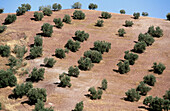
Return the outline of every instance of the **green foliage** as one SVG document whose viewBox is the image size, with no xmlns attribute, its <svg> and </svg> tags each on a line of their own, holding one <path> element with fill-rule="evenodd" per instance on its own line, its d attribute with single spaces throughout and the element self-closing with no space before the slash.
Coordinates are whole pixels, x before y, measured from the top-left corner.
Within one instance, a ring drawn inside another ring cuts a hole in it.
<svg viewBox="0 0 170 111">
<path fill-rule="evenodd" d="M 99 63 L 102 59 L 102 54 L 99 52 L 95 50 L 89 50 L 85 52 L 84 51 L 84 56 L 90 58 L 93 64 L 94 63 Z"/>
<path fill-rule="evenodd" d="M 33 59 L 39 57 L 40 57 L 42 56 L 42 52 L 43 50 L 41 46 L 33 46 L 35 47 L 31 47 L 30 50 L 30 57 Z"/>
<path fill-rule="evenodd" d="M 162 74 L 165 69 L 166 69 L 165 65 L 161 63 L 157 64 L 158 63 L 154 62 L 152 67 L 154 71 L 154 73 Z"/>
<path fill-rule="evenodd" d="M 43 31 L 44 36 L 51 37 L 53 32 L 53 25 L 51 25 L 48 23 L 44 23 L 42 27 L 41 25 L 41 31 Z"/>
<path fill-rule="evenodd" d="M 16 85 L 17 83 L 17 79 L 11 70 L 6 70 L 8 71 L 2 70 L 0 70 L 0 88 L 3 88 L 8 86 L 12 87 Z"/>
<path fill-rule="evenodd" d="M 72 7 L 74 9 L 81 9 L 82 4 L 79 2 L 77 2 L 73 4 Z"/>
<path fill-rule="evenodd" d="M 41 88 L 33 88 L 28 91 L 27 96 L 28 98 L 30 103 L 34 104 L 38 102 L 38 100 L 44 101 L 45 103 L 46 99 L 46 95 L 47 97 L 46 90 L 47 89 Z"/>
<path fill-rule="evenodd" d="M 125 51 L 124 53 L 125 53 L 124 59 L 128 60 L 130 65 L 134 65 L 135 61 L 138 59 L 138 55 L 133 53 L 129 53 L 129 51 Z"/>
<path fill-rule="evenodd" d="M 168 89 L 163 97 L 164 99 L 168 99 L 170 102 L 170 88 L 169 91 Z"/>
<path fill-rule="evenodd" d="M 69 76 L 78 77 L 79 73 L 80 73 L 79 68 L 76 66 L 72 67 L 74 66 L 70 66 L 68 70 L 68 74 Z"/>
<path fill-rule="evenodd" d="M 153 37 L 149 34 L 148 33 L 144 34 L 140 33 L 138 37 L 138 41 L 142 42 L 142 41 L 146 43 L 147 46 L 152 45 L 154 42 L 155 41 Z"/>
<path fill-rule="evenodd" d="M 141 82 L 140 83 L 136 89 L 136 90 L 140 92 L 140 94 L 145 96 L 146 94 L 147 96 L 147 92 L 148 92 L 152 89 L 150 87 L 146 86 L 144 82 L 143 81 Z"/>
<path fill-rule="evenodd" d="M 80 47 L 80 42 L 76 41 L 75 42 L 71 39 L 70 38 L 66 44 L 65 43 L 65 48 L 69 49 L 70 51 L 74 52 L 78 51 L 81 46 Z"/>
<path fill-rule="evenodd" d="M 7 28 L 8 27 L 4 25 L 0 25 L 0 33 L 4 32 Z"/>
<path fill-rule="evenodd" d="M 70 24 L 71 22 L 71 17 L 70 16 L 66 14 L 63 19 L 63 22 Z"/>
<path fill-rule="evenodd" d="M 102 53 L 103 54 L 105 52 L 109 52 L 109 49 L 111 49 L 111 43 L 104 41 L 95 41 L 94 44 L 94 50 L 96 50 Z"/>
<path fill-rule="evenodd" d="M 123 62 L 121 61 L 117 64 L 119 73 L 122 74 L 126 73 L 130 71 L 129 62 L 130 61 L 126 60 Z"/>
<path fill-rule="evenodd" d="M 14 53 L 15 53 L 17 58 L 23 58 L 25 53 L 27 53 L 27 50 L 25 46 L 23 46 L 15 45 L 13 52 Z"/>
<path fill-rule="evenodd" d="M 0 45 L 0 55 L 3 57 L 8 57 L 10 54 L 10 46 L 4 45 Z"/>
<path fill-rule="evenodd" d="M 141 97 L 138 91 L 135 90 L 137 89 L 132 89 L 134 88 L 131 89 L 126 92 L 125 93 L 127 97 L 126 99 L 129 101 L 134 102 L 135 101 L 139 101 L 140 97 Z"/>
<path fill-rule="evenodd" d="M 150 15 L 146 12 L 142 12 L 142 16 L 147 16 Z"/>
<path fill-rule="evenodd" d="M 148 96 L 144 99 L 143 104 L 149 106 L 151 105 L 149 104 L 153 101 L 153 97 L 152 96 Z"/>
<path fill-rule="evenodd" d="M 4 9 L 2 7 L 0 10 L 0 14 L 4 12 Z"/>
<path fill-rule="evenodd" d="M 54 10 L 54 11 L 58 10 L 58 11 L 62 9 L 62 8 L 61 4 L 54 3 L 52 7 Z"/>
<path fill-rule="evenodd" d="M 143 53 L 146 48 L 147 45 L 146 44 L 143 40 L 142 42 L 139 42 L 134 45 L 134 50 L 133 48 L 134 52 L 139 53 Z"/>
<path fill-rule="evenodd" d="M 34 16 L 36 21 L 41 21 L 44 16 L 42 12 L 34 12 Z"/>
<path fill-rule="evenodd" d="M 53 21 L 55 23 L 55 27 L 60 28 L 64 27 L 63 26 L 63 21 L 62 23 L 61 18 L 54 18 Z"/>
<path fill-rule="evenodd" d="M 93 100 L 97 99 L 101 99 L 101 97 L 103 93 L 104 92 L 100 89 L 96 90 L 94 87 L 90 87 L 88 91 L 89 93 L 90 91 L 90 95 L 91 99 L 95 99 Z"/>
<path fill-rule="evenodd" d="M 101 14 L 101 18 L 107 19 L 112 17 L 112 15 L 110 13 L 106 12 L 102 12 Z"/>
<path fill-rule="evenodd" d="M 85 19 L 85 13 L 84 13 L 80 10 L 75 10 L 73 14 L 73 19 L 79 19 L 80 20 Z"/>
<path fill-rule="evenodd" d="M 45 69 L 43 68 L 38 69 L 34 67 L 31 73 L 30 75 L 29 73 L 29 76 L 31 80 L 31 81 L 35 82 L 33 81 L 38 82 L 39 80 L 43 80 L 44 79 L 44 75 Z"/>
<path fill-rule="evenodd" d="M 50 8 L 45 8 L 47 7 L 43 8 L 43 12 L 44 16 L 48 15 L 46 16 L 51 16 L 52 12 Z"/>
<path fill-rule="evenodd" d="M 7 60 L 9 61 L 8 65 L 9 65 L 11 69 L 15 66 L 17 65 L 17 61 L 19 61 L 13 56 L 12 56 Z"/>
<path fill-rule="evenodd" d="M 90 10 L 94 10 L 98 8 L 97 4 L 90 3 L 88 7 Z"/>
<path fill-rule="evenodd" d="M 45 66 L 48 67 L 52 68 L 53 66 L 56 62 L 57 61 L 53 59 L 55 58 L 45 58 L 44 61 Z"/>
<path fill-rule="evenodd" d="M 148 29 L 148 30 L 147 34 L 148 32 L 151 36 L 155 37 L 159 37 L 158 38 L 163 36 L 163 31 L 159 26 L 155 28 L 157 29 L 154 29 L 154 26 L 150 26 Z"/>
<path fill-rule="evenodd" d="M 125 14 L 126 13 L 124 9 L 120 10 L 121 15 L 122 14 Z"/>
<path fill-rule="evenodd" d="M 17 97 L 21 98 L 28 93 L 28 92 L 32 87 L 33 89 L 33 86 L 31 82 L 28 82 L 24 84 L 25 83 L 23 83 L 19 85 L 15 85 L 17 86 L 12 90 L 14 91 L 12 91 L 15 96 L 15 97 L 19 98 Z"/>
<path fill-rule="evenodd" d="M 90 70 L 93 66 L 91 59 L 87 57 L 80 57 L 80 59 L 78 61 L 79 66 L 78 64 L 79 69 L 84 70 Z"/>
<path fill-rule="evenodd" d="M 0 111 L 2 109 L 1 106 L 1 102 L 0 105 Z"/>
<path fill-rule="evenodd" d="M 128 27 L 132 27 L 133 23 L 134 25 L 133 21 L 127 20 L 125 22 L 125 26 Z"/>
<path fill-rule="evenodd" d="M 66 48 L 64 49 L 65 53 L 69 54 L 67 53 L 69 53 L 69 49 Z"/>
<path fill-rule="evenodd" d="M 44 106 L 44 102 L 38 99 L 37 102 L 36 104 L 35 102 L 35 109 L 34 107 L 33 111 L 54 111 L 51 107 L 49 108 L 45 108 Z"/>
<path fill-rule="evenodd" d="M 8 14 L 8 15 L 5 19 L 5 24 L 10 24 L 16 21 L 17 18 L 15 14 Z"/>
<path fill-rule="evenodd" d="M 48 6 L 39 6 L 39 11 L 43 11 L 46 7 L 47 8 L 51 10 L 51 5 L 46 5 Z"/>
<path fill-rule="evenodd" d="M 100 87 L 104 90 L 108 89 L 107 88 L 107 83 L 108 83 L 106 79 L 103 79 L 102 82 L 102 87 Z"/>
<path fill-rule="evenodd" d="M 83 106 L 83 101 L 82 101 L 78 103 L 77 103 L 75 107 L 74 111 L 83 111 L 84 105 Z"/>
<path fill-rule="evenodd" d="M 145 83 L 151 86 L 155 86 L 154 85 L 156 81 L 156 77 L 155 76 L 151 74 L 152 75 L 147 75 L 143 77 L 143 79 L 144 83 Z"/>
<path fill-rule="evenodd" d="M 169 13 L 166 15 L 168 21 L 169 19 L 170 21 L 170 13 Z"/>
<path fill-rule="evenodd" d="M 19 7 L 18 8 L 16 11 L 16 15 L 19 16 L 25 14 L 25 13 L 27 10 L 27 9 L 24 5 L 20 4 L 23 6 Z"/>
<path fill-rule="evenodd" d="M 71 83 L 70 82 L 71 80 L 69 76 L 64 73 L 62 74 L 59 75 L 60 82 L 61 80 L 60 85 L 62 87 L 67 87 L 65 86 L 71 87 Z"/>
<path fill-rule="evenodd" d="M 140 13 L 138 11 L 136 14 L 136 11 L 133 15 L 135 20 L 136 19 L 139 19 L 140 15 Z"/>
<path fill-rule="evenodd" d="M 38 35 L 34 37 L 34 46 L 42 46 L 43 44 L 43 40 L 41 36 Z"/>
<path fill-rule="evenodd" d="M 65 50 L 59 48 L 55 50 L 55 55 L 56 57 L 61 59 L 66 57 L 65 52 Z"/>
<path fill-rule="evenodd" d="M 27 3 L 28 4 L 21 4 L 21 6 L 26 8 L 26 12 L 27 11 L 31 10 L 31 5 Z"/>
<path fill-rule="evenodd" d="M 76 40 L 77 40 L 81 42 L 82 42 L 88 39 L 89 38 L 89 34 L 88 33 L 84 33 L 86 32 L 84 31 L 77 30 L 75 33 Z"/>
<path fill-rule="evenodd" d="M 118 30 L 119 36 L 123 36 L 121 37 L 125 36 L 123 35 L 127 33 L 125 32 L 124 28 L 122 28 Z"/>
<path fill-rule="evenodd" d="M 95 26 L 102 27 L 103 27 L 103 25 L 104 21 L 102 20 L 97 20 L 97 22 Z"/>
</svg>

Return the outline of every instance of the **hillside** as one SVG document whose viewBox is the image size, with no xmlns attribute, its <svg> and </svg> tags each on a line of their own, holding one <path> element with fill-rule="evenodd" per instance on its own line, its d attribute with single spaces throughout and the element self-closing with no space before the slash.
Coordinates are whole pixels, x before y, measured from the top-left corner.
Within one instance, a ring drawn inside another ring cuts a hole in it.
<svg viewBox="0 0 170 111">
<path fill-rule="evenodd" d="M 43 37 L 43 56 L 35 59 L 27 60 L 27 67 L 30 73 L 34 67 L 42 67 L 43 61 L 45 57 L 53 57 L 57 61 L 53 68 L 45 68 L 45 80 L 34 83 L 34 87 L 42 88 L 46 88 L 47 92 L 47 100 L 44 105 L 47 107 L 53 106 L 55 111 L 71 111 L 79 101 L 84 101 L 84 111 L 137 111 L 145 110 L 145 108 L 140 108 L 143 104 L 144 96 L 137 102 L 131 102 L 123 100 L 125 93 L 128 89 L 135 88 L 138 86 L 140 81 L 142 81 L 144 76 L 150 74 L 154 74 L 157 81 L 155 85 L 147 95 L 162 97 L 170 87 L 170 75 L 169 77 L 170 69 L 170 22 L 162 19 L 146 17 L 141 17 L 137 20 L 133 19 L 131 15 L 124 15 L 112 13 L 112 18 L 108 19 L 104 19 L 104 27 L 96 27 L 95 23 L 100 19 L 101 11 L 87 10 L 81 10 L 86 14 L 86 18 L 83 20 L 76 20 L 72 19 L 72 24 L 64 24 L 61 30 L 53 26 L 53 32 L 52 37 Z M 53 18 L 63 18 L 66 13 L 72 16 L 74 9 L 67 9 L 64 10 L 53 12 L 52 16 L 46 16 L 40 21 L 36 21 L 32 20 L 34 12 L 27 12 L 21 16 L 17 16 L 17 19 L 14 23 L 7 25 L 7 30 L 0 34 L 0 44 L 6 44 L 11 46 L 12 50 L 15 44 L 23 44 L 27 46 L 28 50 L 26 56 L 30 55 L 29 54 L 30 45 L 33 44 L 35 35 L 42 33 L 41 26 L 45 23 L 49 23 L 54 26 Z M 71 77 L 72 88 L 62 88 L 57 86 L 56 82 L 59 82 L 59 73 L 67 72 L 69 67 L 74 65 L 78 65 L 77 61 L 84 53 L 86 51 L 93 47 L 93 43 L 98 40 L 104 40 L 111 43 L 111 48 L 108 53 L 103 53 L 103 60 L 98 64 L 94 64 L 94 67 L 89 71 L 80 71 L 80 74 L 78 78 Z M 156 26 L 160 26 L 164 33 L 163 37 L 159 38 L 155 38 L 155 41 L 152 46 L 147 47 L 144 53 L 140 54 L 138 59 L 134 65 L 129 67 L 132 69 L 126 74 L 120 74 L 114 71 L 118 69 L 117 64 L 120 60 L 124 59 L 124 51 L 133 49 L 134 44 L 138 39 L 138 34 L 147 32 L 148 28 L 153 25 Z M 25 96 L 21 99 L 9 99 L 8 97 L 12 92 L 13 87 L 0 88 L 0 100 L 4 109 L 11 111 L 30 111 L 34 109 L 34 105 L 31 106 L 24 102 L 28 100 Z M 69 52 L 64 59 L 59 59 L 54 56 L 56 48 L 63 48 L 67 41 L 73 38 L 76 30 L 83 30 L 90 34 L 89 39 L 81 44 L 81 48 L 76 52 Z M 108 86 L 107 90 L 103 92 L 102 99 L 98 100 L 92 100 L 85 96 L 85 95 L 89 94 L 88 89 L 93 86 L 97 87 L 101 86 L 101 82 L 105 77 L 108 82 Z M 166 69 L 162 75 L 155 74 L 153 72 L 149 72 L 154 62 L 162 62 L 166 67 Z M 8 58 L 0 57 L 0 69 L 7 69 Z M 123 27 L 126 31 L 125 37 L 119 37 L 117 30 Z M 131 27 L 124 27 L 125 20 L 132 20 L 135 24 Z M 18 83 L 24 82 L 28 75 L 21 76 L 17 75 Z M 1 25 L 8 14 L 0 14 L 0 23 Z M 28 36 L 24 41 L 24 36 Z"/>
</svg>

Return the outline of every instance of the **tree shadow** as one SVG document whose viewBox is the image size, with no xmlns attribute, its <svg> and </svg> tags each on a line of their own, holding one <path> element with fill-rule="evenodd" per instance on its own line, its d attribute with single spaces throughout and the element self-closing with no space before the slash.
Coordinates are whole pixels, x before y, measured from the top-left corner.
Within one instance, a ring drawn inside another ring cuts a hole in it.
<svg viewBox="0 0 170 111">
<path fill-rule="evenodd" d="M 133 41 L 134 43 L 138 43 L 138 41 Z"/>
<path fill-rule="evenodd" d="M 97 18 L 103 19 L 105 19 L 101 16 L 100 16 Z"/>
<path fill-rule="evenodd" d="M 33 58 L 29 55 L 24 58 L 27 60 L 32 60 L 36 58 Z"/>
<path fill-rule="evenodd" d="M 55 82 L 54 84 L 58 86 L 56 87 L 60 87 L 65 88 L 67 86 L 63 87 L 60 83 L 61 82 Z"/>
<path fill-rule="evenodd" d="M 154 72 L 154 70 L 152 69 L 147 70 L 150 72 Z"/>
<path fill-rule="evenodd" d="M 85 94 L 84 96 L 91 99 L 91 95 L 89 94 Z"/>
<path fill-rule="evenodd" d="M 7 97 L 10 99 L 16 99 L 20 97 L 15 96 L 17 95 L 11 94 Z"/>
<path fill-rule="evenodd" d="M 153 110 L 149 110 L 151 109 L 144 106 L 138 106 L 138 108 L 143 109 L 150 111 L 151 111 Z"/>
<path fill-rule="evenodd" d="M 4 22 L 1 24 L 6 25 L 12 24 L 13 23 L 8 23 Z"/>
<path fill-rule="evenodd" d="M 120 59 L 118 61 L 124 62 L 126 60 Z"/>
<path fill-rule="evenodd" d="M 113 69 L 114 72 L 119 73 L 119 70 L 115 69 Z"/>
<path fill-rule="evenodd" d="M 38 33 L 35 35 L 38 35 L 46 37 L 48 36 L 44 36 L 44 33 Z"/>
<path fill-rule="evenodd" d="M 32 103 L 28 100 L 21 102 L 21 104 L 27 104 L 31 106 L 35 104 L 36 103 Z"/>
<path fill-rule="evenodd" d="M 72 37 L 73 40 L 78 41 L 78 38 L 76 37 Z"/>
<path fill-rule="evenodd" d="M 30 18 L 30 20 L 34 20 L 35 22 L 35 18 Z"/>
<path fill-rule="evenodd" d="M 33 45 L 35 44 L 30 44 L 29 46 L 30 48 L 35 46 Z"/>
<path fill-rule="evenodd" d="M 137 52 L 133 49 L 130 50 L 130 51 L 135 53 L 142 54 L 144 52 Z"/>
<path fill-rule="evenodd" d="M 43 64 L 40 64 L 41 67 L 47 67 Z"/>
</svg>

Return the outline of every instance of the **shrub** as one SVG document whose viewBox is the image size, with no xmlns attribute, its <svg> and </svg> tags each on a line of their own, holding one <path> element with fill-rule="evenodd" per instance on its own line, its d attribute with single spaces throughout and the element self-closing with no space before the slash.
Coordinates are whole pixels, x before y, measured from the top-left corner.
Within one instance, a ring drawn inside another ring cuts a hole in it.
<svg viewBox="0 0 170 111">
<path fill-rule="evenodd" d="M 81 46 L 80 47 L 80 42 L 76 41 L 74 42 L 73 40 L 69 39 L 67 43 L 65 44 L 65 48 L 69 49 L 70 51 L 74 52 L 78 51 Z"/>
<path fill-rule="evenodd" d="M 61 80 L 60 85 L 62 87 L 67 87 L 65 86 L 71 87 L 71 83 L 70 82 L 71 80 L 69 76 L 64 73 L 62 74 L 59 75 L 60 82 Z"/>
<path fill-rule="evenodd" d="M 10 54 L 10 46 L 4 45 L 0 45 L 0 55 L 3 57 L 8 57 Z"/>
<path fill-rule="evenodd" d="M 0 10 L 0 14 L 4 12 L 4 9 L 2 7 Z"/>
<path fill-rule="evenodd" d="M 45 103 L 46 99 L 46 95 L 47 97 L 46 90 L 47 89 L 41 88 L 33 88 L 28 91 L 27 96 L 28 98 L 30 103 L 34 104 L 38 102 L 38 100 L 44 101 Z"/>
<path fill-rule="evenodd" d="M 87 57 L 80 57 L 80 59 L 78 61 L 79 67 L 78 65 L 79 69 L 84 70 L 90 70 L 93 66 L 91 59 Z"/>
<path fill-rule="evenodd" d="M 44 36 L 51 37 L 53 32 L 53 26 L 47 23 L 44 23 L 42 27 L 41 25 L 41 31 L 43 31 Z"/>
<path fill-rule="evenodd" d="M 157 64 L 158 63 L 154 62 L 152 67 L 154 71 L 154 73 L 162 74 L 165 69 L 166 69 L 165 65 L 161 63 Z"/>
<path fill-rule="evenodd" d="M 59 48 L 55 50 L 55 55 L 56 57 L 61 59 L 66 57 L 65 52 L 65 50 L 61 49 L 60 50 Z"/>
<path fill-rule="evenodd" d="M 73 4 L 72 7 L 74 9 L 81 9 L 82 4 L 79 2 L 77 2 Z"/>
<path fill-rule="evenodd" d="M 0 25 L 0 33 L 4 32 L 7 28 L 5 25 Z"/>
<path fill-rule="evenodd" d="M 30 57 L 33 59 L 39 57 L 40 57 L 42 56 L 42 52 L 43 50 L 41 46 L 35 46 L 31 48 L 30 49 Z"/>
<path fill-rule="evenodd" d="M 146 43 L 147 46 L 152 45 L 154 42 L 155 41 L 153 37 L 149 34 L 148 33 L 144 34 L 140 33 L 138 37 L 138 41 L 142 42 L 142 41 Z"/>
<path fill-rule="evenodd" d="M 9 13 L 8 15 L 5 19 L 5 24 L 10 24 L 16 21 L 17 18 L 15 14 L 11 14 L 11 16 Z"/>
<path fill-rule="evenodd" d="M 36 21 L 41 21 L 44 16 L 42 12 L 38 13 L 40 12 L 34 12 L 34 16 Z"/>
<path fill-rule="evenodd" d="M 122 36 L 123 38 L 124 34 L 126 34 L 125 30 L 122 28 L 118 30 L 119 36 Z"/>
<path fill-rule="evenodd" d="M 156 77 L 153 75 L 147 75 L 143 77 L 143 79 L 144 83 L 145 83 L 151 86 L 155 86 L 154 85 L 156 81 Z"/>
<path fill-rule="evenodd" d="M 8 65 L 9 65 L 11 69 L 15 66 L 17 65 L 17 61 L 19 61 L 13 56 L 12 56 L 7 60 L 9 61 Z"/>
<path fill-rule="evenodd" d="M 75 33 L 76 40 L 77 40 L 81 42 L 82 42 L 88 39 L 89 38 L 89 34 L 88 33 L 84 33 L 86 32 L 84 31 L 77 30 Z"/>
<path fill-rule="evenodd" d="M 126 20 L 125 22 L 125 26 L 128 27 L 132 27 L 133 23 L 134 25 L 133 21 Z"/>
<path fill-rule="evenodd" d="M 55 27 L 60 28 L 64 27 L 63 26 L 63 21 L 62 23 L 61 18 L 54 18 L 53 21 L 55 23 Z"/>
<path fill-rule="evenodd" d="M 120 10 L 121 15 L 122 14 L 125 14 L 126 13 L 125 10 L 121 9 L 123 10 Z"/>
<path fill-rule="evenodd" d="M 63 22 L 70 24 L 71 22 L 71 17 L 70 16 L 66 14 L 63 19 Z"/>
<path fill-rule="evenodd" d="M 53 59 L 55 58 L 45 58 L 44 61 L 45 66 L 48 67 L 52 68 L 53 66 L 56 62 L 57 61 Z"/>
<path fill-rule="evenodd" d="M 138 55 L 133 53 L 129 53 L 129 51 L 125 51 L 124 53 L 125 53 L 124 59 L 128 60 L 130 65 L 134 65 L 135 61 L 138 59 Z"/>
<path fill-rule="evenodd" d="M 142 16 L 147 16 L 150 15 L 146 12 L 142 12 Z"/>
<path fill-rule="evenodd" d="M 125 93 L 127 97 L 126 99 L 129 101 L 134 102 L 134 101 L 138 101 L 139 100 L 141 96 L 140 96 L 138 91 L 135 90 L 137 89 L 132 89 L 134 88 L 131 89 L 126 92 Z"/>
<path fill-rule="evenodd" d="M 15 45 L 14 50 L 13 48 L 13 53 L 15 53 L 17 58 L 23 58 L 25 53 L 27 53 L 27 50 L 25 46 L 23 46 Z"/>
<path fill-rule="evenodd" d="M 108 80 L 104 79 L 102 81 L 102 87 L 100 87 L 104 90 L 108 89 L 107 88 L 107 81 Z"/>
<path fill-rule="evenodd" d="M 96 92 L 96 89 L 94 87 L 90 87 L 88 91 L 89 93 L 90 91 L 90 95 L 91 99 L 101 99 L 101 97 L 103 93 L 104 92 L 100 89 L 99 88 Z"/>
<path fill-rule="evenodd" d="M 112 15 L 110 13 L 106 12 L 102 12 L 101 15 L 102 18 L 107 19 L 112 17 Z"/>
<path fill-rule="evenodd" d="M 84 51 L 84 56 L 90 58 L 93 64 L 94 63 L 99 63 L 102 59 L 102 54 L 99 52 L 95 50 L 90 50 L 85 52 Z"/>
<path fill-rule="evenodd" d="M 104 21 L 102 20 L 97 20 L 96 26 L 100 27 L 104 27 L 103 26 Z"/>
<path fill-rule="evenodd" d="M 51 16 L 52 12 L 51 9 L 45 7 L 44 9 L 43 7 L 43 12 L 44 16 L 47 15 L 47 16 Z"/>
<path fill-rule="evenodd" d="M 27 10 L 25 6 L 21 6 L 23 7 L 18 7 L 18 9 L 16 11 L 16 15 L 19 16 L 24 14 Z"/>
<path fill-rule="evenodd" d="M 126 60 L 123 62 L 121 61 L 117 64 L 119 73 L 122 74 L 126 73 L 130 71 L 129 62 L 130 61 Z"/>
<path fill-rule="evenodd" d="M 15 96 L 15 97 L 19 98 L 17 97 L 21 98 L 28 93 L 28 92 L 32 87 L 33 89 L 33 86 L 31 82 L 27 82 L 27 83 L 24 84 L 24 83 L 21 84 L 16 86 L 13 90 L 14 91 L 12 91 Z"/>
<path fill-rule="evenodd" d="M 147 96 L 147 92 L 148 92 L 152 89 L 150 87 L 146 86 L 144 82 L 143 81 L 141 82 L 140 83 L 136 89 L 136 90 L 140 92 L 140 94 L 145 96 L 146 94 Z"/>
<path fill-rule="evenodd" d="M 111 43 L 104 41 L 95 41 L 94 44 L 94 48 L 93 49 L 98 51 L 102 53 L 103 54 L 105 52 L 109 52 L 109 49 L 111 49 Z"/>
<path fill-rule="evenodd" d="M 97 4 L 90 3 L 88 7 L 91 11 L 91 9 L 94 10 L 98 8 Z"/>
<path fill-rule="evenodd" d="M 62 8 L 61 4 L 54 3 L 52 7 L 54 10 L 54 11 L 59 10 L 63 9 Z"/>
<path fill-rule="evenodd" d="M 78 103 L 77 103 L 75 107 L 74 111 L 83 111 L 84 105 L 83 106 L 83 101 L 82 101 Z"/>
<path fill-rule="evenodd" d="M 16 85 L 17 83 L 17 79 L 13 73 L 11 69 L 10 71 L 9 68 L 7 71 L 3 70 L 0 70 L 0 88 L 3 88 L 8 86 L 12 87 Z"/>
<path fill-rule="evenodd" d="M 151 36 L 155 37 L 159 37 L 158 38 L 163 36 L 163 31 L 159 26 L 155 28 L 157 29 L 155 31 L 154 26 L 150 26 L 148 29 L 148 30 L 147 34 L 148 32 Z"/>
<path fill-rule="evenodd" d="M 78 76 L 80 72 L 78 67 L 76 66 L 73 67 L 72 65 L 71 67 L 69 67 L 68 71 L 68 75 L 71 76 L 78 77 Z"/>
<path fill-rule="evenodd" d="M 139 19 L 140 15 L 140 13 L 136 12 L 138 13 L 134 13 L 134 15 L 133 13 L 134 19 Z"/>
<path fill-rule="evenodd" d="M 29 73 L 29 76 L 31 80 L 31 81 L 35 82 L 34 81 L 38 82 L 39 80 L 43 80 L 44 79 L 44 75 L 45 69 L 43 68 L 38 69 L 34 67 L 31 73 L 30 75 Z"/>
<path fill-rule="evenodd" d="M 133 50 L 137 53 L 143 53 L 146 48 L 146 43 L 142 41 L 143 42 L 139 42 L 134 45 L 134 49 Z"/>
<path fill-rule="evenodd" d="M 166 15 L 168 21 L 169 19 L 170 21 L 170 13 L 169 13 Z"/>
<path fill-rule="evenodd" d="M 80 20 L 85 19 L 85 13 L 84 13 L 80 10 L 75 10 L 73 14 L 73 19 L 79 19 Z"/>
<path fill-rule="evenodd" d="M 37 36 L 34 37 L 34 46 L 42 46 L 43 45 L 43 41 L 42 37 L 37 35 Z"/>
<path fill-rule="evenodd" d="M 34 107 L 33 111 L 54 111 L 51 107 L 49 108 L 44 108 L 44 102 L 38 99 L 37 102 L 36 104 L 35 102 L 35 109 Z"/>
<path fill-rule="evenodd" d="M 168 89 L 163 97 L 165 99 L 170 100 L 170 88 L 169 91 Z"/>
</svg>

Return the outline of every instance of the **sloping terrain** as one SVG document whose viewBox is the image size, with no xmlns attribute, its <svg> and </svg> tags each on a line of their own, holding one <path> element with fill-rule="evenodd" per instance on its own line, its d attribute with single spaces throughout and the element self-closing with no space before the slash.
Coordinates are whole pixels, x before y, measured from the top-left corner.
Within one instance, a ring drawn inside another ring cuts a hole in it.
<svg viewBox="0 0 170 111">
<path fill-rule="evenodd" d="M 112 18 L 108 19 L 104 19 L 104 27 L 96 27 L 95 24 L 100 18 L 101 12 L 99 11 L 87 10 L 82 10 L 86 15 L 85 20 L 72 20 L 72 24 L 64 24 L 61 30 L 53 26 L 53 32 L 52 37 L 43 37 L 43 56 L 32 60 L 27 60 L 28 64 L 29 72 L 31 71 L 33 67 L 42 67 L 43 61 L 45 57 L 54 57 L 57 61 L 53 68 L 45 68 L 45 80 L 34 83 L 34 87 L 46 88 L 47 92 L 47 101 L 44 105 L 48 107 L 53 106 L 55 111 L 71 111 L 79 101 L 84 101 L 84 111 L 134 111 L 146 110 L 143 108 L 138 108 L 139 106 L 143 106 L 143 102 L 144 96 L 137 102 L 131 102 L 123 100 L 125 96 L 125 92 L 129 89 L 137 87 L 140 81 L 142 81 L 144 76 L 150 74 L 154 73 L 149 71 L 154 62 L 161 62 L 166 65 L 166 69 L 162 75 L 155 74 L 157 81 L 155 85 L 152 89 L 148 94 L 149 95 L 161 97 L 166 93 L 164 92 L 170 88 L 170 77 L 168 74 L 170 73 L 170 69 L 169 65 L 170 61 L 170 22 L 165 20 L 147 17 L 140 17 L 140 19 L 134 20 L 131 15 L 124 15 L 112 13 Z M 36 21 L 32 20 L 34 12 L 27 12 L 22 16 L 18 16 L 15 22 L 7 26 L 7 30 L 1 34 L 0 33 L 1 45 L 6 43 L 12 47 L 19 42 L 19 43 L 23 42 L 23 38 L 26 34 L 27 37 L 26 42 L 23 43 L 27 45 L 29 51 L 29 47 L 33 43 L 35 34 L 41 33 L 41 26 L 45 23 L 49 23 L 54 26 L 53 19 L 56 18 L 63 18 L 66 13 L 72 16 L 74 9 L 68 9 L 54 12 L 50 17 L 46 16 L 40 21 Z M 89 71 L 81 71 L 78 78 L 71 77 L 72 88 L 62 88 L 57 86 L 56 82 L 59 82 L 59 73 L 67 72 L 69 67 L 73 65 L 78 65 L 77 61 L 84 53 L 86 51 L 93 47 L 93 43 L 98 40 L 103 40 L 111 42 L 111 50 L 107 53 L 103 53 L 103 60 L 98 64 L 94 64 L 94 67 Z M 135 43 L 138 39 L 138 35 L 141 33 L 145 33 L 151 25 L 159 26 L 163 29 L 164 33 L 163 37 L 159 38 L 156 38 L 154 44 L 151 46 L 147 47 L 145 52 L 139 55 L 138 53 L 139 57 L 134 66 L 130 66 L 131 71 L 126 74 L 122 75 L 112 70 L 117 69 L 117 64 L 119 60 L 124 59 L 124 51 L 133 49 Z M 52 56 L 55 52 L 55 48 L 63 48 L 67 41 L 67 40 L 72 39 L 76 30 L 83 30 L 90 35 L 89 39 L 81 44 L 81 48 L 76 53 L 69 52 L 64 59 L 59 59 L 54 56 Z M 0 89 L 0 100 L 6 110 L 13 111 L 30 111 L 35 107 L 22 102 L 27 101 L 26 97 L 17 100 L 7 98 L 12 92 L 12 88 L 9 87 Z M 108 89 L 103 92 L 102 99 L 98 100 L 92 100 L 84 95 L 88 94 L 88 89 L 93 86 L 97 87 L 101 86 L 101 82 L 105 77 L 108 82 Z M 4 69 L 8 68 L 5 65 L 9 59 L 0 57 L 0 68 Z M 125 37 L 119 37 L 117 32 L 119 28 L 124 28 L 126 32 Z M 135 24 L 131 27 L 124 27 L 125 20 L 132 20 Z M 1 25 L 8 14 L 0 14 L 0 23 Z M 22 83 L 26 79 L 27 75 L 23 77 L 18 77 L 19 80 L 18 83 Z M 26 55 L 30 55 L 28 50 Z"/>
</svg>

